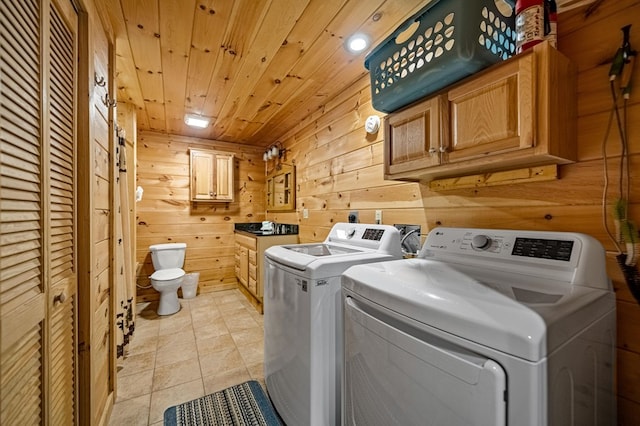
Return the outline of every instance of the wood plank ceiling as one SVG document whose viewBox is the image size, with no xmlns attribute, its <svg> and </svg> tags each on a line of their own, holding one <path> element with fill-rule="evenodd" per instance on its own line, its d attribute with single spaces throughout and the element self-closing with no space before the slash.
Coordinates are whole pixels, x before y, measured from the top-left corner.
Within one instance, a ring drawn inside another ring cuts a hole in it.
<svg viewBox="0 0 640 426">
<path fill-rule="evenodd" d="M 365 53 L 353 55 L 344 48 L 344 40 L 353 33 L 362 32 L 370 36 L 373 48 L 431 0 L 97 0 L 98 6 L 109 18 L 116 41 L 117 101 L 133 103 L 137 108 L 138 129 L 264 146 L 273 142 L 343 89 L 367 73 L 364 64 Z M 211 117 L 211 123 L 207 129 L 194 129 L 183 124 L 186 112 Z M 576 0 L 563 0 L 559 4 L 576 3 Z"/>
</svg>

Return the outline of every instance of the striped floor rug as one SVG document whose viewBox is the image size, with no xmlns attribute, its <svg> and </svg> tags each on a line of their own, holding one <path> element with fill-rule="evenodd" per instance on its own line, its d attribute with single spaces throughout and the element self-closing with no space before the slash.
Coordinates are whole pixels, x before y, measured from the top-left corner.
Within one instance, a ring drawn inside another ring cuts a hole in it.
<svg viewBox="0 0 640 426">
<path fill-rule="evenodd" d="M 194 400 L 183 403 L 166 409 L 164 413 L 164 426 L 201 426 L 206 425 L 227 426 L 278 426 L 282 424 L 271 403 L 259 383 L 255 379 Z"/>
</svg>

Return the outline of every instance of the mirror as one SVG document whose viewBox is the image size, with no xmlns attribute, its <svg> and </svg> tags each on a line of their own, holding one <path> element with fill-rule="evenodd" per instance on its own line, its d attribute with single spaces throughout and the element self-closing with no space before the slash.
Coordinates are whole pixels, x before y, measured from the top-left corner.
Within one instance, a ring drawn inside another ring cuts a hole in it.
<svg viewBox="0 0 640 426">
<path fill-rule="evenodd" d="M 266 193 L 267 211 L 284 211 L 295 210 L 295 166 L 280 163 L 274 170 L 267 175 L 266 186 Z"/>
</svg>

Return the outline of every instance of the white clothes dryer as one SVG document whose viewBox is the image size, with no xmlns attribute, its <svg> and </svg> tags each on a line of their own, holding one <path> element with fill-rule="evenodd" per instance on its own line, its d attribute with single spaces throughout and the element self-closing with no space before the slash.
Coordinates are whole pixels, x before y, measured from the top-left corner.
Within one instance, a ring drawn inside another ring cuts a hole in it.
<svg viewBox="0 0 640 426">
<path fill-rule="evenodd" d="M 382 225 L 336 223 L 323 243 L 287 245 L 270 247 L 265 251 L 264 330 L 264 370 L 267 389 L 274 406 L 286 424 L 293 426 L 298 425 L 323 426 L 340 424 L 340 381 L 342 365 L 341 274 L 352 265 L 402 258 L 400 233 L 394 226 Z"/>
<path fill-rule="evenodd" d="M 584 234 L 478 229 L 436 228 L 429 233 L 418 258 L 353 266 L 343 273 L 344 355 L 343 425 L 483 425 L 616 425 L 614 385 L 615 339 L 615 298 L 605 270 L 605 252 L 598 241 Z"/>
</svg>

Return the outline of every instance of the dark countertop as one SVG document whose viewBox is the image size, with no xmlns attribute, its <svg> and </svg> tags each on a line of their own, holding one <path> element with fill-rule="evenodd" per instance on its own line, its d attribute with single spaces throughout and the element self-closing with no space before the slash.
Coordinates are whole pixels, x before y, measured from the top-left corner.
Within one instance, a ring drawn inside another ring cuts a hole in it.
<svg viewBox="0 0 640 426">
<path fill-rule="evenodd" d="M 274 223 L 274 231 L 261 231 L 262 226 L 262 222 L 253 222 L 251 223 L 235 223 L 235 232 L 244 233 L 248 234 L 252 236 L 266 236 L 289 235 L 298 235 L 298 225 L 290 224 L 286 224 Z"/>
</svg>

